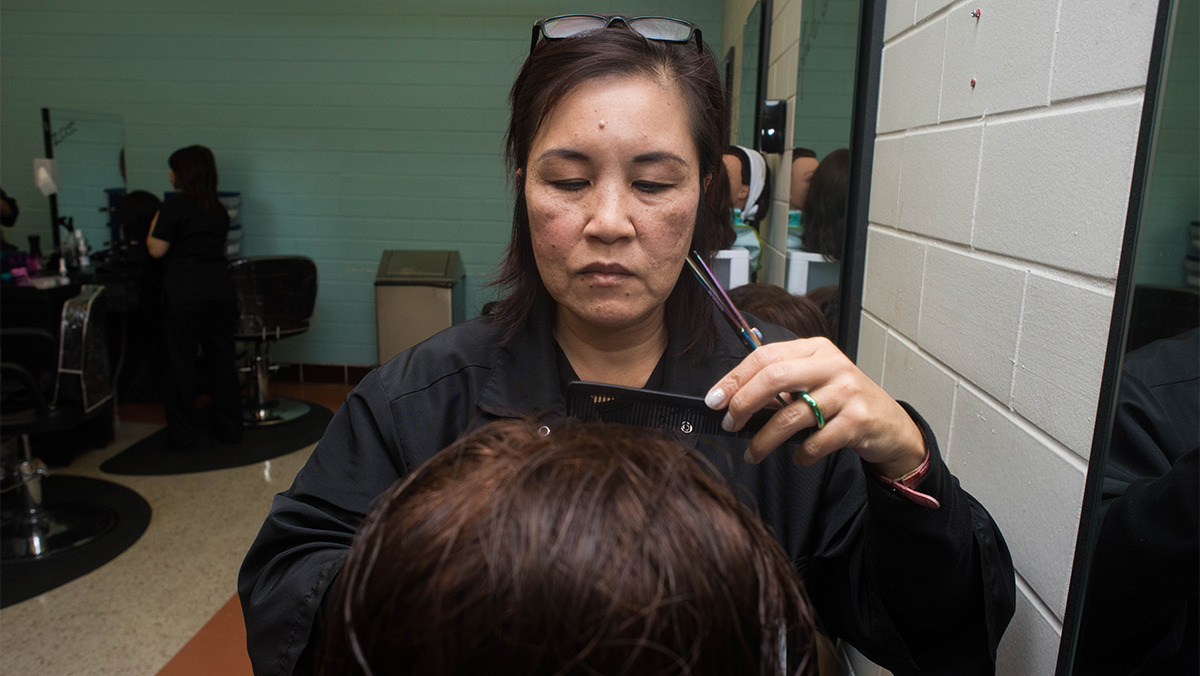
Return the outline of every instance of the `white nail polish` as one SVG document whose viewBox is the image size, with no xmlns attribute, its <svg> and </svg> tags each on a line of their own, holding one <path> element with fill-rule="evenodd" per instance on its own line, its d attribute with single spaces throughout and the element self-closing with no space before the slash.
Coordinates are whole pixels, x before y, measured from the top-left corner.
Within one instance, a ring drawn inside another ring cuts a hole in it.
<svg viewBox="0 0 1200 676">
<path fill-rule="evenodd" d="M 728 432 L 732 432 L 733 430 L 734 422 L 730 414 L 726 413 L 722 420 L 721 425 L 722 429 Z"/>
<path fill-rule="evenodd" d="M 724 390 L 718 387 L 711 390 L 705 397 L 705 404 L 710 408 L 715 409 L 724 403 L 725 395 Z"/>
</svg>

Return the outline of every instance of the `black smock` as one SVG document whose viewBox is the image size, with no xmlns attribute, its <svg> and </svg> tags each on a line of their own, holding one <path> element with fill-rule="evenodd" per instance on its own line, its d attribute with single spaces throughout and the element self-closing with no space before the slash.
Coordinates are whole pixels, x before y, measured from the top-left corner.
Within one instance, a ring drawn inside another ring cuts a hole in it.
<svg viewBox="0 0 1200 676">
<path fill-rule="evenodd" d="M 193 443 L 202 425 L 195 403 L 199 385 L 196 369 L 197 346 L 205 355 L 212 399 L 212 430 L 224 441 L 233 442 L 241 437 L 241 416 L 234 337 L 238 315 L 237 297 L 225 254 L 230 218 L 221 204 L 206 209 L 183 194 L 168 196 L 162 204 L 152 236 L 171 244 L 162 260 L 164 354 L 167 362 L 164 388 L 169 445 L 183 447 Z"/>
<path fill-rule="evenodd" d="M 757 511 L 796 564 L 825 628 L 897 674 L 993 674 L 996 646 L 1014 610 L 1014 575 L 1007 547 L 987 512 L 961 488 L 941 459 L 932 432 L 920 417 L 906 407 L 921 429 L 931 456 L 931 468 L 918 489 L 940 500 L 940 510 L 920 506 L 883 487 L 854 453 L 844 449 L 805 469 L 792 463 L 789 449 L 779 449 L 756 467 L 743 461 L 747 440 L 693 435 L 683 440 L 703 451 L 740 498 Z M 565 419 L 552 327 L 553 308 L 546 302 L 512 340 L 500 347 L 498 329 L 480 318 L 455 326 L 403 353 L 371 374 L 349 395 L 291 488 L 278 496 L 239 573 L 239 591 L 247 627 L 248 647 L 256 675 L 304 673 L 314 618 L 345 557 L 355 530 L 380 493 L 467 431 L 497 419 L 531 415 L 553 429 Z M 747 354 L 733 332 L 722 323 L 714 355 L 681 354 L 673 338 L 662 363 L 662 390 L 700 397 Z M 768 343 L 795 338 L 783 328 L 758 323 Z"/>
<path fill-rule="evenodd" d="M 1099 533 L 1090 564 L 1090 580 L 1083 605 L 1076 674 L 1148 675 L 1200 674 L 1200 431 L 1200 329 L 1172 338 L 1158 341 L 1125 355 L 1103 483 Z"/>
</svg>

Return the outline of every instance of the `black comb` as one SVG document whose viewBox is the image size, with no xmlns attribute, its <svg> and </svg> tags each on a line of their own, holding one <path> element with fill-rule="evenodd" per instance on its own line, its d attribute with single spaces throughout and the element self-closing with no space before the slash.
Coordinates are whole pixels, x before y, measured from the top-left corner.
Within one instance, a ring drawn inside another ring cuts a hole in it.
<svg viewBox="0 0 1200 676">
<path fill-rule="evenodd" d="M 654 428 L 675 436 L 710 435 L 749 439 L 761 429 L 776 411 L 764 409 L 754 413 L 741 431 L 727 432 L 720 427 L 726 412 L 710 409 L 701 398 L 593 382 L 572 381 L 566 387 L 566 408 L 568 416 L 586 421 L 599 421 Z M 798 444 L 811 435 L 815 428 L 807 428 L 789 438 L 785 444 Z"/>
</svg>

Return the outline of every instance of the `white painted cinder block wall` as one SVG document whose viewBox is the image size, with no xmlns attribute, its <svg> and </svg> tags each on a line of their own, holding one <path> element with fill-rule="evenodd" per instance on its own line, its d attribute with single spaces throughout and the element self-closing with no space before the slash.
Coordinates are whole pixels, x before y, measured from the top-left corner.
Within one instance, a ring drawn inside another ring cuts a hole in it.
<svg viewBox="0 0 1200 676">
<path fill-rule="evenodd" d="M 1128 199 L 1157 3 L 1080 0 L 890 0 L 887 10 L 858 364 L 895 397 L 912 402 L 932 424 L 949 465 L 965 487 L 987 507 L 1004 532 L 1017 569 L 1018 607 L 1000 648 L 998 673 L 1015 676 L 1053 673 L 1060 638 Z"/>
</svg>

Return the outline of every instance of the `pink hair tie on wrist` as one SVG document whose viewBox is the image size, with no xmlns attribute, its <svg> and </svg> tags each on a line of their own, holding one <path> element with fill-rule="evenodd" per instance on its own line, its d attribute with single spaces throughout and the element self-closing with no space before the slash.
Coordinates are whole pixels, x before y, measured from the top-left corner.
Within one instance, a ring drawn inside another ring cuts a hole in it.
<svg viewBox="0 0 1200 676">
<path fill-rule="evenodd" d="M 925 459 L 920 466 L 901 477 L 894 480 L 887 477 L 872 468 L 872 472 L 879 481 L 894 492 L 898 493 L 910 501 L 922 506 L 937 510 L 941 505 L 936 499 L 929 495 L 920 492 L 915 489 L 927 475 L 930 464 L 930 455 L 927 451 Z"/>
</svg>

